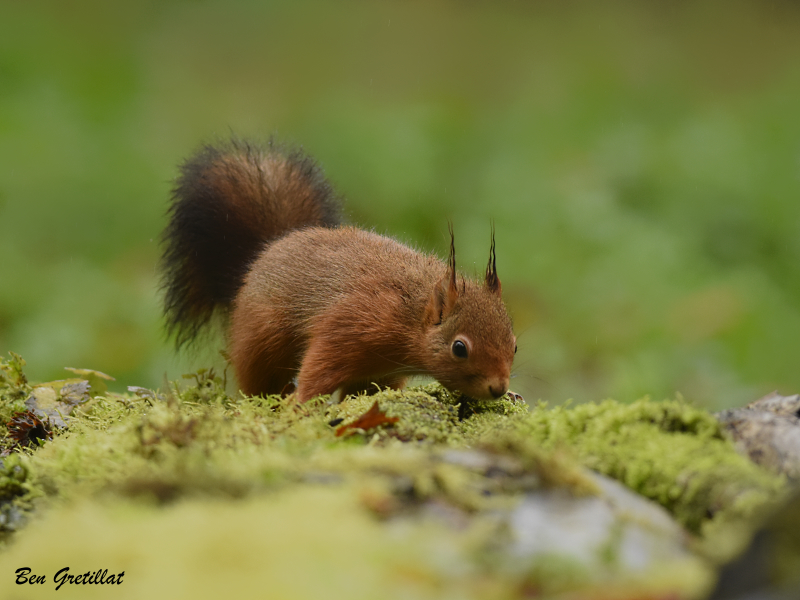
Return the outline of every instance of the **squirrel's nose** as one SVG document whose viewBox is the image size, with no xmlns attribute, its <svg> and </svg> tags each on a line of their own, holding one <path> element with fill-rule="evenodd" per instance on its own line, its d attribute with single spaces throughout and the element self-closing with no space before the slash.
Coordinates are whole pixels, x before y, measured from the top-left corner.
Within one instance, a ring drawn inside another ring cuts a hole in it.
<svg viewBox="0 0 800 600">
<path fill-rule="evenodd" d="M 505 395 L 508 389 L 508 384 L 505 382 L 495 382 L 489 385 L 489 393 L 493 398 L 498 399 Z"/>
</svg>

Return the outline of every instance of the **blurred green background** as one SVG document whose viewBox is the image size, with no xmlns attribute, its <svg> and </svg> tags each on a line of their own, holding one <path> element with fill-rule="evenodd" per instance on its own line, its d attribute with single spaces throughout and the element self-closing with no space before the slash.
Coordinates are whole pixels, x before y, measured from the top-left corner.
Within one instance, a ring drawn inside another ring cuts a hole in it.
<svg viewBox="0 0 800 600">
<path fill-rule="evenodd" d="M 497 225 L 499 275 L 518 331 L 519 349 L 512 388 L 531 399 L 559 401 L 682 396 L 710 408 L 739 404 L 777 388 L 786 394 L 800 391 L 800 7 L 797 2 L 539 2 L 375 1 L 303 2 L 225 1 L 53 2 L 0 0 L 0 351 L 14 350 L 26 357 L 32 379 L 63 378 L 65 366 L 96 368 L 115 376 L 117 390 L 129 384 L 153 386 L 210 362 L 221 342 L 194 356 L 178 358 L 163 335 L 157 290 L 158 239 L 177 164 L 203 142 L 234 133 L 247 137 L 279 136 L 312 152 L 345 197 L 350 220 L 444 255 L 447 218 L 454 222 L 459 263 L 468 272 L 482 272 L 488 253 L 490 220 Z"/>
</svg>

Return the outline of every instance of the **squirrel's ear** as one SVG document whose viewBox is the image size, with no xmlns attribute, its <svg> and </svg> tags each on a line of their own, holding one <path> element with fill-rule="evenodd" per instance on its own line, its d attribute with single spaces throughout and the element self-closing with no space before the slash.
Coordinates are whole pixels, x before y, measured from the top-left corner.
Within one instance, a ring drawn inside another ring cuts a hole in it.
<svg viewBox="0 0 800 600">
<path fill-rule="evenodd" d="M 501 295 L 501 283 L 497 273 L 496 266 L 495 243 L 495 238 L 494 225 L 492 222 L 491 235 L 490 254 L 485 277 L 485 284 L 489 291 L 497 295 Z"/>
<path fill-rule="evenodd" d="M 440 324 L 445 316 L 453 309 L 459 295 L 456 280 L 456 264 L 455 259 L 454 236 L 452 223 L 448 223 L 450 238 L 450 247 L 448 261 L 448 267 L 445 276 L 438 282 L 434 288 L 433 293 L 426 310 L 426 322 L 436 325 Z"/>
</svg>

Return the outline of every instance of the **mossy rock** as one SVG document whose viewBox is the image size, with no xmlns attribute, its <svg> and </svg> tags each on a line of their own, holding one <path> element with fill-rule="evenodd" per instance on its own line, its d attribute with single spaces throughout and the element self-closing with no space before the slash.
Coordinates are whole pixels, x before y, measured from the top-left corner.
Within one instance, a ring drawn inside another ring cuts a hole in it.
<svg viewBox="0 0 800 600">
<path fill-rule="evenodd" d="M 24 563 L 50 583 L 16 588 L 26 598 L 52 593 L 54 571 L 68 565 L 76 572 L 100 569 L 127 572 L 114 596 L 134 598 L 147 593 L 180 598 L 265 593 L 275 597 L 433 597 L 521 597 L 534 589 L 546 597 L 580 590 L 586 598 L 615 589 L 619 598 L 668 591 L 695 598 L 711 585 L 706 563 L 689 552 L 684 534 L 674 557 L 635 574 L 615 558 L 616 541 L 602 551 L 605 558 L 588 563 L 561 553 L 518 555 L 511 520 L 526 500 L 559 493 L 575 499 L 607 496 L 587 467 L 614 477 L 635 491 L 660 503 L 701 542 L 716 534 L 713 525 L 729 527 L 750 523 L 759 510 L 784 491 L 784 481 L 738 455 L 711 415 L 681 402 L 604 403 L 566 408 L 532 408 L 509 397 L 489 403 L 469 403 L 434 384 L 404 391 L 387 390 L 334 403 L 325 396 L 300 405 L 288 399 L 230 396 L 214 372 L 200 372 L 189 387 L 120 395 L 106 392 L 76 406 L 51 441 L 12 454 L 16 471 L 0 473 L 0 489 L 15 487 L 4 502 L 32 515 L 30 526 L 14 534 L 13 549 L 0 555 L 0 569 L 11 574 Z M 4 401 L 17 402 L 30 390 L 6 377 Z M 64 586 L 61 595 L 108 593 L 102 586 Z M 372 410 L 372 421 L 357 420 Z"/>
</svg>

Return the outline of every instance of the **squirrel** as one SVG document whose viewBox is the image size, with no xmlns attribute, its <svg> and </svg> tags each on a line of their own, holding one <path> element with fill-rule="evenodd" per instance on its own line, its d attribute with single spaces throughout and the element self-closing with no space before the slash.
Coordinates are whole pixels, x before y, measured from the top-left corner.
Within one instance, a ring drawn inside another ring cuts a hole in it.
<svg viewBox="0 0 800 600">
<path fill-rule="evenodd" d="M 204 147 L 181 165 L 168 210 L 168 223 L 163 234 L 162 283 L 168 335 L 173 336 L 178 349 L 192 342 L 218 312 L 227 317 L 229 356 L 242 391 L 247 395 L 282 394 L 293 389 L 299 402 L 340 390 L 343 395 L 370 390 L 376 384 L 401 390 L 410 375 L 430 375 L 448 389 L 475 399 L 497 399 L 506 394 L 517 343 L 511 321 L 501 297 L 501 283 L 497 273 L 493 227 L 488 265 L 482 282 L 457 274 L 453 230 L 449 224 L 450 244 L 448 261 L 415 250 L 391 238 L 341 223 L 341 200 L 314 161 L 300 150 L 287 150 L 271 141 L 265 146 L 234 140 Z"/>
</svg>

